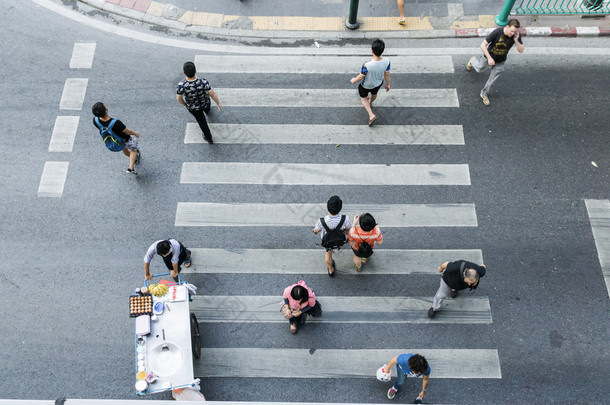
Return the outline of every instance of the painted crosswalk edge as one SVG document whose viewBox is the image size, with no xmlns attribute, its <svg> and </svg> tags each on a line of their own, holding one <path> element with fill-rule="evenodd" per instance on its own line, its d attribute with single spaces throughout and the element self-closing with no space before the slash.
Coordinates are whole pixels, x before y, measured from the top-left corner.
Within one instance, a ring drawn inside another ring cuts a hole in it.
<svg viewBox="0 0 610 405">
<path fill-rule="evenodd" d="M 94 56 L 96 47 L 96 43 L 75 43 L 73 49 L 72 56 L 70 62 L 70 69 L 90 69 L 92 66 Z"/>
<path fill-rule="evenodd" d="M 51 197 L 58 198 L 62 196 L 69 165 L 69 162 L 45 162 L 38 190 L 38 197 Z"/>
<path fill-rule="evenodd" d="M 67 78 L 65 83 L 60 102 L 60 109 L 65 110 L 81 110 L 84 100 L 88 83 L 88 78 Z"/>
<path fill-rule="evenodd" d="M 74 142 L 80 118 L 79 116 L 58 116 L 56 119 L 51 138 L 48 150 L 51 152 L 72 152 Z"/>
<path fill-rule="evenodd" d="M 603 276 L 607 289 L 608 297 L 610 297 L 610 200 L 590 200 L 585 200 L 593 235 Z"/>
</svg>

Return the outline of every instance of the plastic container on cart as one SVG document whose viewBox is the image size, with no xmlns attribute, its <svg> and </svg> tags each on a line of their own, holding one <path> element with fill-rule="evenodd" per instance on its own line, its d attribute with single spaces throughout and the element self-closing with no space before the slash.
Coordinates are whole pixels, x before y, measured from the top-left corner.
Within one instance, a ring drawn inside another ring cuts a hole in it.
<svg viewBox="0 0 610 405">
<path fill-rule="evenodd" d="M 136 334 L 141 336 L 150 334 L 150 316 L 148 315 L 141 315 L 136 318 Z"/>
<path fill-rule="evenodd" d="M 158 301 L 154 304 L 153 309 L 153 314 L 155 315 L 159 315 L 163 314 L 164 308 L 164 304 L 162 301 Z"/>
</svg>

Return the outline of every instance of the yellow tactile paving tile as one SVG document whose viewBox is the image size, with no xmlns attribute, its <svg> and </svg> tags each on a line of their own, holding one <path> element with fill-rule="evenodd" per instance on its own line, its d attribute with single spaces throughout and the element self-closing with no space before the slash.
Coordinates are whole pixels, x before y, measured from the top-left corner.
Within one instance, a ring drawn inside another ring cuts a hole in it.
<svg viewBox="0 0 610 405">
<path fill-rule="evenodd" d="M 470 29 L 479 28 L 479 21 L 477 20 L 469 20 L 465 21 L 454 21 L 450 27 L 452 29 Z"/>
<path fill-rule="evenodd" d="M 479 19 L 480 27 L 485 28 L 491 28 L 496 27 L 495 19 L 495 15 L 479 15 Z"/>
<path fill-rule="evenodd" d="M 344 29 L 344 20 L 340 17 L 283 17 L 283 30 L 310 31 L 335 31 Z"/>
<path fill-rule="evenodd" d="M 214 27 L 218 28 L 222 27 L 222 24 L 224 15 L 222 14 L 208 13 L 208 17 L 205 25 L 209 27 Z"/>
<path fill-rule="evenodd" d="M 345 24 L 345 18 L 339 17 L 284 17 L 252 16 L 253 26 L 253 30 L 275 30 L 298 31 L 342 31 L 346 29 Z M 415 17 L 408 17 L 404 26 L 397 23 L 397 18 L 393 17 L 367 17 L 359 19 L 362 29 L 373 31 L 416 30 L 432 30 L 433 28 L 428 17 L 419 18 Z"/>
<path fill-rule="evenodd" d="M 283 30 L 283 17 L 279 17 L 273 16 L 275 17 L 263 16 L 254 16 L 249 18 L 253 21 L 253 30 Z"/>
<path fill-rule="evenodd" d="M 241 16 L 233 15 L 225 15 L 223 16 L 223 20 L 222 22 L 223 26 L 227 23 L 229 22 L 238 20 L 240 17 Z"/>
<path fill-rule="evenodd" d="M 194 12 L 192 11 L 187 11 L 177 20 L 180 22 L 182 22 L 188 25 L 191 25 L 192 23 L 193 16 Z"/>
<path fill-rule="evenodd" d="M 207 22 L 208 14 L 210 13 L 204 12 L 194 12 L 193 15 L 191 24 L 194 26 L 205 26 Z"/>
<path fill-rule="evenodd" d="M 452 29 L 464 29 L 485 28 L 491 28 L 496 26 L 495 21 L 495 15 L 479 15 L 478 20 L 458 21 L 454 21 L 450 27 Z"/>
<path fill-rule="evenodd" d="M 407 17 L 405 26 L 397 23 L 398 19 L 395 17 L 363 17 L 358 20 L 360 23 L 360 29 L 370 31 L 391 31 L 414 30 L 433 30 L 433 28 L 428 17 Z"/>
<path fill-rule="evenodd" d="M 152 1 L 149 6 L 146 13 L 147 14 L 154 16 L 160 17 L 161 16 L 164 9 L 165 5 L 154 1 Z"/>
</svg>

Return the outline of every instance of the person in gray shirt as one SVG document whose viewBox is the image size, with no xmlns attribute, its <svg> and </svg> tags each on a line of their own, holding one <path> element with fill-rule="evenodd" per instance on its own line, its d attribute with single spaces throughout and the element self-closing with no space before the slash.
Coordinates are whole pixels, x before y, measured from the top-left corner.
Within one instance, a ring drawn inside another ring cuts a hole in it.
<svg viewBox="0 0 610 405">
<path fill-rule="evenodd" d="M 358 87 L 358 91 L 363 105 L 369 116 L 368 126 L 371 126 L 377 117 L 372 111 L 372 103 L 376 98 L 378 92 L 385 80 L 385 87 L 386 91 L 390 91 L 390 60 L 381 56 L 385 48 L 384 40 L 376 39 L 372 44 L 372 49 L 373 59 L 363 64 L 359 75 L 350 80 L 352 84 L 361 81 Z"/>
</svg>

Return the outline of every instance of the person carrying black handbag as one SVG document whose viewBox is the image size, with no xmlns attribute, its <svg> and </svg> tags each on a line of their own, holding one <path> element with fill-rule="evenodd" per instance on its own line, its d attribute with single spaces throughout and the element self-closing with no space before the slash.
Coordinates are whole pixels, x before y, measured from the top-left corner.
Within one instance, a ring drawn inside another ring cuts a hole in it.
<svg viewBox="0 0 610 405">
<path fill-rule="evenodd" d="M 354 221 L 354 225 L 350 230 L 348 234 L 348 240 L 353 251 L 354 255 L 353 259 L 355 268 L 357 272 L 361 272 L 364 264 L 368 262 L 373 253 L 373 248 L 377 242 L 380 246 L 383 242 L 383 238 L 380 230 L 375 221 L 374 217 L 369 213 L 365 213 L 360 216 L 355 214 Z"/>
</svg>

